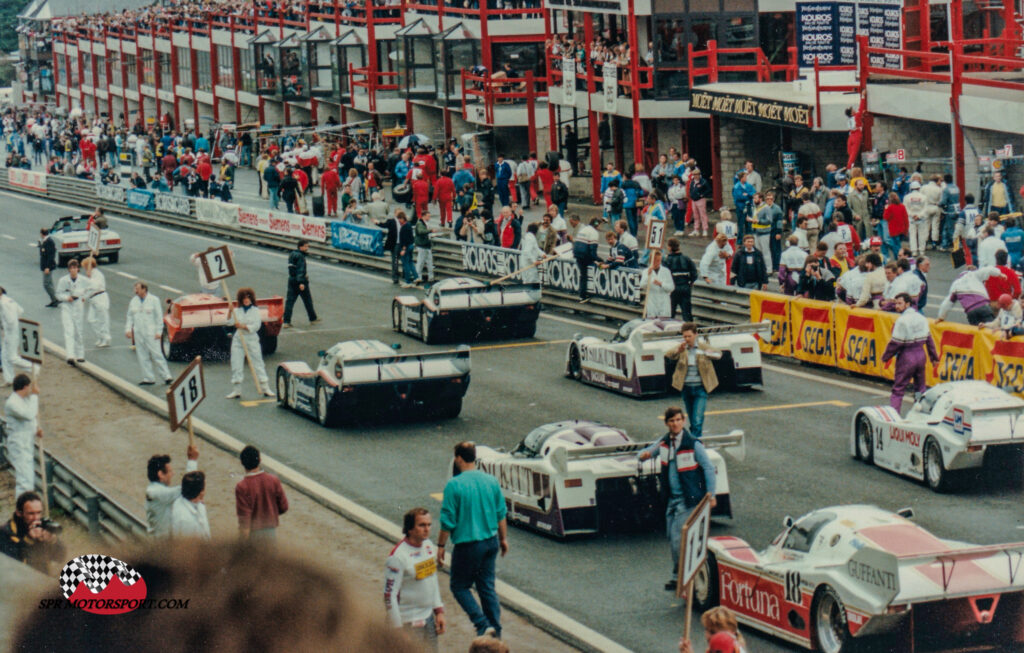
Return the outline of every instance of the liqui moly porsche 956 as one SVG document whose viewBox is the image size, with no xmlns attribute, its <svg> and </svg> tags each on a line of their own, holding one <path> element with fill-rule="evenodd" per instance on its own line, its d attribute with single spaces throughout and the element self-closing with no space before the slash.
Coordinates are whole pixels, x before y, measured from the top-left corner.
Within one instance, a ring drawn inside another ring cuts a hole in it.
<svg viewBox="0 0 1024 653">
<path fill-rule="evenodd" d="M 234 331 L 234 323 L 231 318 L 230 304 L 222 298 L 206 293 L 186 294 L 173 300 L 168 299 L 161 339 L 161 347 L 164 357 L 170 361 L 188 361 L 198 354 L 207 359 L 224 359 L 229 356 L 231 337 Z M 262 354 L 266 356 L 274 353 L 277 348 L 277 341 L 283 322 L 284 300 L 280 295 L 256 300 L 256 305 L 261 314 L 262 325 L 258 333 Z"/>
<path fill-rule="evenodd" d="M 558 537 L 591 533 L 610 528 L 647 528 L 663 523 L 665 505 L 661 497 L 658 461 L 655 457 L 640 464 L 637 453 L 649 443 L 634 442 L 624 430 L 590 421 L 575 420 L 548 424 L 535 428 L 512 452 L 481 446 L 477 446 L 477 467 L 498 479 L 507 503 L 509 521 Z M 744 432 L 736 430 L 727 435 L 706 435 L 701 440 L 716 471 L 716 506 L 712 515 L 732 516 L 728 476 L 724 459 L 718 450 L 727 450 L 741 460 L 744 452 Z"/>
<path fill-rule="evenodd" d="M 956 649 L 962 643 L 978 645 L 990 641 L 1009 647 L 996 650 L 1024 651 L 1024 543 L 982 546 L 941 539 L 910 521 L 914 513 L 907 508 L 895 514 L 870 505 L 847 505 L 816 510 L 795 521 L 786 516 L 783 530 L 765 549 L 758 551 L 737 536 L 710 537 L 707 558 L 694 577 L 694 604 L 699 612 L 720 604 L 733 610 L 741 623 L 802 646 L 827 653 L 845 653 L 852 650 L 913 652 L 917 646 L 922 650 L 993 650 L 989 648 Z M 888 632 L 884 645 L 867 638 Z M 904 640 L 896 645 L 888 643 L 891 638 Z"/>
<path fill-rule="evenodd" d="M 966 380 L 939 384 L 923 393 L 905 418 L 889 406 L 864 407 L 858 410 L 853 419 L 850 442 L 851 453 L 858 459 L 925 482 L 932 490 L 941 491 L 954 486 L 958 472 L 986 465 L 1014 468 L 1020 474 L 1024 444 L 1024 401 L 984 381 Z"/>
<path fill-rule="evenodd" d="M 487 338 L 504 337 L 518 338 L 533 337 L 540 310 L 541 290 L 539 284 L 489 285 L 476 279 L 457 277 L 442 280 L 430 287 L 423 299 L 408 295 L 397 296 L 392 302 L 392 321 L 394 330 L 420 339 L 427 343 L 444 342 L 469 342 Z"/>
<path fill-rule="evenodd" d="M 679 347 L 682 340 L 680 320 L 636 319 L 624 324 L 611 340 L 576 334 L 568 348 L 566 358 L 566 375 L 582 382 L 636 397 L 665 393 L 671 389 L 671 380 L 676 362 L 665 358 L 666 353 Z M 744 325 L 703 327 L 697 330 L 699 337 L 706 338 L 711 347 L 722 351 L 722 357 L 713 361 L 720 388 L 729 389 L 751 387 L 762 383 L 760 348 L 754 334 L 765 336 L 770 333 L 770 321 Z"/>
<path fill-rule="evenodd" d="M 470 381 L 470 349 L 462 344 L 454 350 L 428 353 L 398 354 L 390 347 L 377 340 L 356 340 L 337 343 L 328 350 L 319 352 L 320 359 L 315 370 L 301 360 L 279 364 L 276 380 L 278 404 L 313 418 L 324 426 L 336 426 L 347 418 L 380 417 L 402 418 L 411 415 L 448 418 L 454 418 L 461 412 L 462 402 Z"/>
</svg>

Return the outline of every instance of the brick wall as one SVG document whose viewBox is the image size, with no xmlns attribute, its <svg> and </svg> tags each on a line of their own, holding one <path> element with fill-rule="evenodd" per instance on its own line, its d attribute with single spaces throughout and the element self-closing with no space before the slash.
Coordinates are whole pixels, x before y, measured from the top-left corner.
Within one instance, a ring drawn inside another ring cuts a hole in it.
<svg viewBox="0 0 1024 653">
<path fill-rule="evenodd" d="M 1005 144 L 1012 144 L 1016 155 L 1024 154 L 1024 135 L 968 128 L 965 131 L 965 162 L 966 192 L 973 193 L 980 201 L 980 190 L 982 182 L 987 182 L 988 172 L 983 176 L 978 173 L 977 155 L 992 154 L 993 150 L 1002 148 Z M 1018 163 L 1009 167 L 1004 170 L 1004 177 L 1007 177 L 1011 188 L 1019 188 L 1024 182 L 1024 166 Z M 1014 196 L 1014 203 L 1015 207 L 1019 202 L 1019 196 Z"/>
<path fill-rule="evenodd" d="M 924 159 L 946 158 L 951 157 L 951 132 L 950 125 L 946 124 L 912 120 L 887 116 L 875 116 L 872 131 L 873 148 L 881 153 L 892 152 L 902 148 L 907 152 L 905 166 L 912 173 L 918 162 Z M 952 173 L 952 164 L 950 160 L 943 162 L 923 162 L 922 171 L 925 175 Z"/>
</svg>

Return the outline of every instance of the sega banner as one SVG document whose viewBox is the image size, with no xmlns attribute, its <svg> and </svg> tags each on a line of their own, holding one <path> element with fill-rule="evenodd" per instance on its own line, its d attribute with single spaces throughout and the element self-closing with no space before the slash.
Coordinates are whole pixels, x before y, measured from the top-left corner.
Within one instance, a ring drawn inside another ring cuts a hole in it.
<svg viewBox="0 0 1024 653">
<path fill-rule="evenodd" d="M 983 378 L 976 354 L 981 343 L 982 330 L 968 325 L 945 322 L 936 324 L 933 320 L 929 320 L 932 335 L 939 357 L 936 375 L 932 365 L 926 365 L 926 379 L 929 387 L 943 382 L 978 379 Z"/>
<path fill-rule="evenodd" d="M 835 337 L 832 310 L 835 304 L 828 302 L 793 297 L 790 301 L 790 333 L 793 340 L 792 356 L 800 360 L 824 365 L 835 366 L 836 362 L 835 349 Z"/>
<path fill-rule="evenodd" d="M 323 219 L 260 208 L 238 206 L 237 219 L 239 225 L 245 228 L 297 238 L 302 238 L 315 242 L 323 243 L 327 241 L 328 233 L 327 223 Z"/>
<path fill-rule="evenodd" d="M 330 224 L 331 244 L 335 248 L 363 253 L 378 256 L 383 256 L 386 230 L 374 226 L 362 225 L 341 221 L 332 221 Z"/>
<path fill-rule="evenodd" d="M 771 322 L 771 334 L 769 339 L 760 338 L 756 333 L 754 337 L 759 339 L 761 353 L 767 354 L 789 356 L 792 352 L 792 345 L 790 337 L 790 305 L 788 297 L 781 297 L 777 294 L 758 291 L 752 291 L 750 295 L 751 309 L 751 321 L 755 323 L 767 320 Z"/>
<path fill-rule="evenodd" d="M 8 168 L 8 181 L 10 185 L 24 189 L 37 191 L 46 193 L 47 187 L 47 177 L 46 173 L 18 168 Z"/>
<path fill-rule="evenodd" d="M 151 191 L 137 188 L 133 188 L 126 191 L 125 202 L 129 207 L 142 210 L 152 210 L 155 206 L 155 194 Z"/>
<path fill-rule="evenodd" d="M 844 304 L 835 304 L 833 310 L 836 339 L 836 367 L 862 374 L 891 379 L 895 376 L 893 362 L 886 364 L 882 362 L 882 357 L 891 336 L 893 325 L 897 316 L 892 313 L 868 309 L 857 309 Z"/>
</svg>

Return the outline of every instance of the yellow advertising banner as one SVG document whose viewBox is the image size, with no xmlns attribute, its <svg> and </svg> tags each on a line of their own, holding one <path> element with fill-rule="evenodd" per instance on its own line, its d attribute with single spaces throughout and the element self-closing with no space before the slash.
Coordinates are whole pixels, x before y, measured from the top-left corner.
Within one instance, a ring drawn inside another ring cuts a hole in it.
<svg viewBox="0 0 1024 653">
<path fill-rule="evenodd" d="M 833 311 L 834 303 L 798 298 L 793 298 L 790 302 L 790 333 L 793 341 L 792 354 L 795 358 L 809 362 L 832 366 L 836 365 Z"/>
<path fill-rule="evenodd" d="M 750 293 L 751 322 L 756 323 L 768 319 L 771 323 L 771 332 L 770 339 L 759 338 L 761 353 L 766 354 L 788 356 L 792 355 L 792 345 L 790 335 L 790 298 L 779 294 L 754 291 Z"/>
<path fill-rule="evenodd" d="M 1005 340 L 989 330 L 978 330 L 975 339 L 975 366 L 977 377 L 1018 396 L 1024 397 L 1024 338 Z"/>
<path fill-rule="evenodd" d="M 932 333 L 940 359 L 936 376 L 931 365 L 927 365 L 927 383 L 930 387 L 942 382 L 983 378 L 979 373 L 976 357 L 982 333 L 977 327 L 946 322 L 937 323 L 929 319 Z"/>
<path fill-rule="evenodd" d="M 836 304 L 833 310 L 835 323 L 836 345 L 836 364 L 839 368 L 862 374 L 891 379 L 894 377 L 894 363 L 886 365 L 882 361 L 882 356 L 891 336 L 896 315 L 871 309 L 858 309 L 842 304 Z"/>
</svg>

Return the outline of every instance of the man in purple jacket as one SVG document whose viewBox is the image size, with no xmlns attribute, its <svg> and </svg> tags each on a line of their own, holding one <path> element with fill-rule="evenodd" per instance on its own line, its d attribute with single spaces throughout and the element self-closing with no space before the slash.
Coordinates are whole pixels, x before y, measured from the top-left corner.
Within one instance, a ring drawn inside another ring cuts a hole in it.
<svg viewBox="0 0 1024 653">
<path fill-rule="evenodd" d="M 895 376 L 889 404 L 899 413 L 907 386 L 913 381 L 915 393 L 920 394 L 926 390 L 926 361 L 930 360 L 934 366 L 938 364 L 939 358 L 929 327 L 928 320 L 913 307 L 911 297 L 906 293 L 899 293 L 894 300 L 894 309 L 902 315 L 895 322 L 892 337 L 881 357 L 884 363 L 896 356 Z"/>
</svg>

